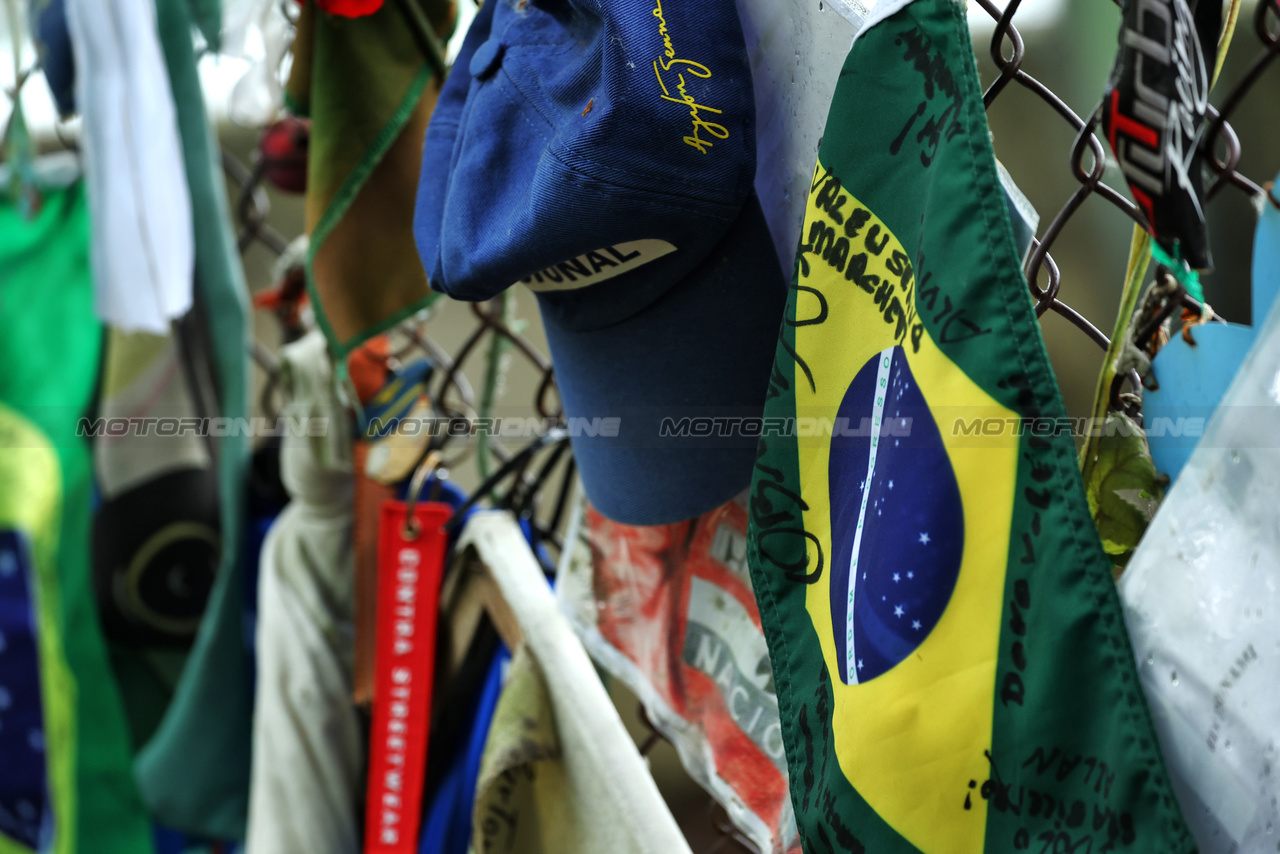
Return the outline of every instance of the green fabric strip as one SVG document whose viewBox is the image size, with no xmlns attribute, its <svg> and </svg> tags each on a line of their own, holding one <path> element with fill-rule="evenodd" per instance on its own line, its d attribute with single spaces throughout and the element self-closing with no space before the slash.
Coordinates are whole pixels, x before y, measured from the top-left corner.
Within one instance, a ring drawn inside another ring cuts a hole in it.
<svg viewBox="0 0 1280 854">
<path fill-rule="evenodd" d="M 252 673 L 243 614 L 245 580 L 242 551 L 249 444 L 243 436 L 235 435 L 219 439 L 218 469 L 221 510 L 222 557 L 217 578 L 185 670 L 163 722 L 136 762 L 137 777 L 145 799 L 160 822 L 193 834 L 222 839 L 243 839 L 247 812 L 252 710 Z M 217 142 L 207 121 L 194 54 L 192 9 L 186 0 L 156 0 L 159 32 L 175 101 L 192 206 L 196 253 L 196 294 L 207 320 L 219 390 L 219 415 L 237 420 L 247 414 L 248 297 L 243 272 L 232 235 Z"/>
<path fill-rule="evenodd" d="M 291 109 L 312 119 L 308 171 L 307 220 L 311 238 L 305 267 L 308 288 L 318 322 L 339 362 L 361 344 L 430 304 L 438 296 L 428 290 L 409 228 L 416 188 L 400 180 L 389 183 L 382 178 L 416 169 L 421 156 L 419 147 L 403 135 L 420 132 L 425 124 L 424 104 L 433 75 L 413 37 L 406 3 L 388 1 L 375 14 L 353 19 L 340 18 L 311 7 L 304 8 L 299 24 L 294 66 L 287 89 Z M 406 0 L 419 6 L 423 16 L 441 33 L 454 20 L 452 0 Z M 367 219 L 350 220 L 353 205 Z M 376 200 L 363 198 L 365 193 L 378 193 Z"/>
<path fill-rule="evenodd" d="M 409 306 L 346 341 L 339 340 L 330 323 L 316 289 L 313 269 L 315 256 L 330 233 L 345 213 L 389 148 L 399 135 L 415 109 L 431 76 L 430 70 L 424 66 L 415 76 L 405 96 L 359 161 L 340 186 L 312 233 L 308 248 L 305 269 L 308 290 L 318 324 L 324 333 L 337 360 L 343 360 L 362 343 L 389 329 L 432 303 L 438 294 L 430 293 L 420 303 Z"/>
</svg>

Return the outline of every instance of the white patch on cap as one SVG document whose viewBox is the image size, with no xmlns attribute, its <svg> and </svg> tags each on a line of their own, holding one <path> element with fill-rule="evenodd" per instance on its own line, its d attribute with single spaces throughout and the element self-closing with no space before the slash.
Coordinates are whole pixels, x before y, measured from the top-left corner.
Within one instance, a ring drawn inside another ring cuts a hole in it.
<svg viewBox="0 0 1280 854">
<path fill-rule="evenodd" d="M 617 244 L 584 254 L 544 269 L 520 281 L 531 290 L 538 292 L 569 290 L 583 288 L 625 273 L 675 251 L 676 247 L 667 241 L 656 239 L 645 239 Z"/>
</svg>

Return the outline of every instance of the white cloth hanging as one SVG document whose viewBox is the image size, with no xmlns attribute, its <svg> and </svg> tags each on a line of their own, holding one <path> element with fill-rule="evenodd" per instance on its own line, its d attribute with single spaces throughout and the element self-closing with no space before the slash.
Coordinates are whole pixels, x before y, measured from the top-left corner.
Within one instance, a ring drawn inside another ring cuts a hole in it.
<svg viewBox="0 0 1280 854">
<path fill-rule="evenodd" d="M 154 3 L 131 0 L 67 0 L 67 19 L 76 66 L 76 100 L 83 119 L 82 153 L 84 158 L 91 215 L 91 254 L 98 315 L 104 322 L 125 331 L 168 332 L 171 320 L 185 314 L 192 305 L 194 246 L 191 206 L 172 94 L 159 40 Z"/>
<path fill-rule="evenodd" d="M 257 681 L 246 854 L 358 854 L 357 809 L 363 794 L 360 778 L 365 749 L 352 699 L 354 559 L 353 555 L 351 439 L 343 411 L 334 396 L 325 341 L 320 330 L 315 330 L 282 350 L 280 383 L 291 399 L 283 414 L 286 424 L 293 419 L 327 418 L 328 428 L 321 437 L 284 435 L 281 452 L 281 478 L 293 499 L 270 529 L 261 553 L 257 632 Z"/>
<path fill-rule="evenodd" d="M 691 851 L 566 616 L 559 610 L 551 590 L 514 517 L 506 511 L 479 511 L 472 516 L 458 541 L 459 554 L 473 547 L 496 583 L 523 636 L 486 745 L 477 794 L 473 841 L 474 850 L 481 854 L 687 854 Z"/>
<path fill-rule="evenodd" d="M 1280 830 L 1280 774 L 1274 769 L 1280 758 L 1280 471 L 1280 308 L 1275 306 L 1199 444 L 1161 505 L 1119 581 L 1119 591 L 1142 682 L 1176 796 L 1201 852 L 1208 854 L 1275 851 Z"/>
</svg>

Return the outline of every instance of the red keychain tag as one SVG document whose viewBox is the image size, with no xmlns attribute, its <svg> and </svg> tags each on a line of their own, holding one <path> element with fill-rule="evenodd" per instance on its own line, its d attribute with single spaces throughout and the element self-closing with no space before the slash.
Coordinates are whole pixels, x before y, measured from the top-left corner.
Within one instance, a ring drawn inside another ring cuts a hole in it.
<svg viewBox="0 0 1280 854">
<path fill-rule="evenodd" d="M 447 548 L 447 535 L 443 527 L 454 511 L 444 503 L 416 503 L 408 518 L 404 502 L 390 501 L 383 503 L 379 520 L 376 643 L 374 657 L 375 698 L 373 703 L 366 815 L 366 854 L 417 854 L 428 733 L 439 595 Z"/>
</svg>

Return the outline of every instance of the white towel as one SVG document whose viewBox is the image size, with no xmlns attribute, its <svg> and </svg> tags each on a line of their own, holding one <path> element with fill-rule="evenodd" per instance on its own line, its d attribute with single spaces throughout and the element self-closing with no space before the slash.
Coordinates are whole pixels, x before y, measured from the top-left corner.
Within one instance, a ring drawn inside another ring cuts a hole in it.
<svg viewBox="0 0 1280 854">
<path fill-rule="evenodd" d="M 510 684 L 523 690 L 502 696 L 483 759 L 476 803 L 474 849 L 481 854 L 689 854 L 689 848 L 574 631 L 557 606 L 551 590 L 515 519 L 504 510 L 473 514 L 461 536 L 457 551 L 473 548 L 488 569 L 519 624 L 524 643 L 511 668 L 516 671 L 527 654 L 538 667 Z M 521 709 L 503 709 L 513 699 L 527 705 Z M 543 691 L 529 683 L 540 675 Z"/>
<path fill-rule="evenodd" d="M 76 66 L 76 100 L 83 119 L 82 145 L 91 215 L 91 253 L 98 315 L 105 323 L 125 331 L 169 332 L 171 320 L 185 314 L 192 305 L 194 242 L 191 205 L 173 99 L 159 41 L 154 3 L 135 0 L 67 0 L 67 19 Z"/>
</svg>

